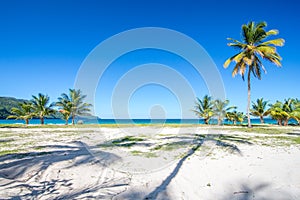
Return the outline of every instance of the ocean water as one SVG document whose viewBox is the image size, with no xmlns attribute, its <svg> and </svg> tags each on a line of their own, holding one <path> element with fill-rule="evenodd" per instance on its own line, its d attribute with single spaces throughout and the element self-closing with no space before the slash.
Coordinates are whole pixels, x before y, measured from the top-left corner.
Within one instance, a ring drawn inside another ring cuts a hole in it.
<svg viewBox="0 0 300 200">
<path fill-rule="evenodd" d="M 79 119 L 82 120 L 84 124 L 160 124 L 164 123 L 169 124 L 204 124 L 204 120 L 200 119 Z M 0 119 L 0 124 L 25 124 L 23 120 L 17 120 L 11 119 L 7 120 L 3 119 Z M 61 119 L 45 119 L 45 124 L 65 124 L 65 121 Z M 265 122 L 267 124 L 277 124 L 276 120 L 271 119 L 266 117 Z M 31 121 L 30 119 L 30 124 L 40 124 L 40 120 L 38 119 L 32 119 Z M 252 124 L 260 124 L 260 120 L 258 119 L 251 119 Z M 216 119 L 212 119 L 211 121 L 210 119 L 210 124 L 217 124 L 217 120 Z M 290 120 L 288 124 L 296 124 L 298 123 L 294 120 Z M 224 124 L 232 124 L 232 123 L 226 120 L 224 120 Z M 71 120 L 69 120 L 69 124 L 71 124 Z M 247 123 L 245 120 L 243 123 Z M 78 121 L 77 119 L 76 122 Z"/>
</svg>

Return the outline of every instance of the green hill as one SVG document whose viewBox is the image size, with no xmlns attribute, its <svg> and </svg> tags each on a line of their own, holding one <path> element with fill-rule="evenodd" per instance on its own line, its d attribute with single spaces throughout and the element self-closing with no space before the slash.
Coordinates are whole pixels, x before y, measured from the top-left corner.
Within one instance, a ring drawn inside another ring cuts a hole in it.
<svg viewBox="0 0 300 200">
<path fill-rule="evenodd" d="M 18 104 L 29 100 L 19 99 L 17 99 L 13 97 L 0 97 L 0 119 L 6 119 L 7 117 L 7 116 L 11 115 L 11 112 L 10 112 L 13 107 L 15 107 L 19 108 L 20 106 Z M 50 116 L 47 118 L 60 118 L 62 117 L 60 113 L 58 112 L 53 115 L 54 116 Z"/>
<path fill-rule="evenodd" d="M 21 99 L 17 99 L 12 97 L 0 97 L 0 119 L 6 119 L 7 116 L 11 115 L 11 108 L 16 107 L 20 108 L 18 104 L 28 100 Z"/>
</svg>

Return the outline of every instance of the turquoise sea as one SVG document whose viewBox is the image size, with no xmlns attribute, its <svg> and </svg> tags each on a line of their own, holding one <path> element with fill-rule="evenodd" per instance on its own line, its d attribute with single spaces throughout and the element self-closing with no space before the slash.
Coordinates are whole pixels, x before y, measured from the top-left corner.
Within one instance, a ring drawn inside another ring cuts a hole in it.
<svg viewBox="0 0 300 200">
<path fill-rule="evenodd" d="M 204 124 L 204 120 L 200 119 L 79 119 L 82 120 L 84 124 L 160 124 L 164 123 L 169 124 Z M 10 119 L 8 120 L 4 119 L 0 119 L 0 124 L 24 124 L 24 120 L 18 120 Z M 64 120 L 58 119 L 45 119 L 45 124 L 64 124 L 65 122 Z M 277 124 L 276 120 L 271 119 L 266 117 L 265 122 L 267 124 Z M 30 124 L 40 124 L 40 120 L 38 119 L 32 119 L 31 121 L 30 119 Z M 260 123 L 260 119 L 251 119 L 252 124 L 258 124 Z M 291 120 L 290 119 L 289 124 L 297 124 L 296 120 Z M 213 119 L 210 122 L 210 124 L 217 124 L 217 120 Z M 232 123 L 226 120 L 224 120 L 224 124 L 232 124 Z M 69 123 L 71 123 L 71 120 L 69 120 Z"/>
</svg>

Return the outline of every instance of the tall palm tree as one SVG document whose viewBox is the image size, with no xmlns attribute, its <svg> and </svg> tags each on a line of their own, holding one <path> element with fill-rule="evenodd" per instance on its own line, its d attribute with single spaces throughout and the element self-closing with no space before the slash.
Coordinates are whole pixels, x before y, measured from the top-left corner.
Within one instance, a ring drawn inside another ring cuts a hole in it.
<svg viewBox="0 0 300 200">
<path fill-rule="evenodd" d="M 222 125 L 221 124 L 223 120 L 226 116 L 229 111 L 233 109 L 234 109 L 238 108 L 236 106 L 232 106 L 228 107 L 229 101 L 230 100 L 221 101 L 223 100 L 218 99 L 214 101 L 214 107 L 213 112 L 214 110 L 214 115 L 217 116 L 218 120 L 218 125 Z"/>
<path fill-rule="evenodd" d="M 269 115 L 270 111 L 270 110 L 267 109 L 268 101 L 264 101 L 263 98 L 259 98 L 261 99 L 257 99 L 256 103 L 254 102 L 252 102 L 252 109 L 250 109 L 250 114 L 254 116 L 256 116 L 260 118 L 260 121 L 263 125 L 264 123 L 264 117 Z"/>
<path fill-rule="evenodd" d="M 63 96 L 58 98 L 58 102 L 56 102 L 56 106 L 60 107 L 58 111 L 62 114 L 63 118 L 65 121 L 65 125 L 68 125 L 68 121 L 70 117 L 72 110 L 72 103 L 69 98 L 68 96 L 62 95 Z"/>
<path fill-rule="evenodd" d="M 39 92 L 38 96 L 32 96 L 32 102 L 34 109 L 35 115 L 40 118 L 40 122 L 43 126 L 44 122 L 44 119 L 45 117 L 55 113 L 55 111 L 53 108 L 55 104 L 53 103 L 50 104 L 50 98 L 46 95 L 44 95 L 40 93 Z"/>
<path fill-rule="evenodd" d="M 205 123 L 205 124 L 209 124 L 209 120 L 210 120 L 214 113 L 213 112 L 213 104 L 212 97 L 205 95 L 202 100 L 198 98 L 197 99 L 194 111 L 197 116 L 204 119 Z"/>
<path fill-rule="evenodd" d="M 72 108 L 68 108 L 72 119 L 72 123 L 74 126 L 75 122 L 75 117 L 79 115 L 88 115 L 90 111 L 91 111 L 89 107 L 93 106 L 92 105 L 88 103 L 85 103 L 84 100 L 86 97 L 87 96 L 82 94 L 80 89 L 76 90 L 77 89 L 69 89 L 69 95 L 63 93 L 59 99 L 59 101 L 63 101 L 69 105 L 66 105 L 71 107 Z"/>
<path fill-rule="evenodd" d="M 19 103 L 20 108 L 13 107 L 11 110 L 11 113 L 14 115 L 10 115 L 6 118 L 8 119 L 12 118 L 16 119 L 20 119 L 25 120 L 26 125 L 30 124 L 29 123 L 29 121 L 34 115 L 33 110 L 33 106 L 31 102 L 22 102 L 24 103 Z"/>
<path fill-rule="evenodd" d="M 261 79 L 261 72 L 266 71 L 262 63 L 262 59 L 268 60 L 278 66 L 281 66 L 281 61 L 282 59 L 276 50 L 276 46 L 284 46 L 284 40 L 280 38 L 279 39 L 265 40 L 270 36 L 279 34 L 277 30 L 264 31 L 266 26 L 267 26 L 266 22 L 254 23 L 255 22 L 250 22 L 242 26 L 242 42 L 231 38 L 227 39 L 231 41 L 228 45 L 229 46 L 239 49 L 239 53 L 236 54 L 225 61 L 224 66 L 226 69 L 232 61 L 236 62 L 234 68 L 232 72 L 232 76 L 236 76 L 239 72 L 243 79 L 244 80 L 245 73 L 247 73 L 248 91 L 247 113 L 248 121 L 248 127 L 251 127 L 250 114 L 251 90 L 251 86 L 250 82 L 252 74 L 259 79 Z"/>
</svg>

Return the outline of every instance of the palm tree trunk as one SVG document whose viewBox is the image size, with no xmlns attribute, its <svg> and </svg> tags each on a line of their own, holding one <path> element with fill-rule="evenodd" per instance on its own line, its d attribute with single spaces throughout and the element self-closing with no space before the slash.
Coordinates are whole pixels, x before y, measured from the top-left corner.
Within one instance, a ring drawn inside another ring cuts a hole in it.
<svg viewBox="0 0 300 200">
<path fill-rule="evenodd" d="M 251 72 L 249 68 L 248 75 L 248 95 L 247 110 L 248 126 L 248 128 L 251 128 L 252 127 L 250 117 L 250 109 L 251 97 L 251 93 L 250 78 Z"/>
<path fill-rule="evenodd" d="M 210 119 L 206 118 L 204 120 L 206 125 L 207 124 L 208 125 L 209 124 L 209 120 Z"/>
<path fill-rule="evenodd" d="M 29 119 L 25 119 L 26 126 L 27 125 L 29 124 Z"/>
<path fill-rule="evenodd" d="M 289 119 L 285 119 L 284 124 L 284 126 L 287 126 L 288 124 Z"/>
<path fill-rule="evenodd" d="M 218 126 L 222 125 L 221 124 L 221 118 L 218 118 Z"/>
<path fill-rule="evenodd" d="M 264 124 L 264 121 L 263 116 L 260 116 L 260 120 L 261 124 Z"/>
<path fill-rule="evenodd" d="M 40 121 L 41 125 L 44 125 L 44 117 L 40 117 Z"/>
<path fill-rule="evenodd" d="M 75 125 L 75 115 L 72 115 L 72 125 Z"/>
</svg>

